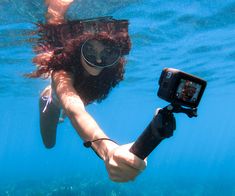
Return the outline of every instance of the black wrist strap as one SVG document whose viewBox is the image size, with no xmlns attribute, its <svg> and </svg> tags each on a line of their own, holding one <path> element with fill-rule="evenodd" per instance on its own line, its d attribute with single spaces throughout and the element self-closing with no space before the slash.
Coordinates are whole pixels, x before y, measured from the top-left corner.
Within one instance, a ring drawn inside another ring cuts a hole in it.
<svg viewBox="0 0 235 196">
<path fill-rule="evenodd" d="M 94 142 L 102 140 L 108 140 L 113 142 L 117 144 L 114 140 L 107 138 L 100 138 L 96 139 L 92 141 L 87 141 L 82 144 L 87 148 L 91 147 L 93 142 Z"/>
<path fill-rule="evenodd" d="M 115 141 L 108 138 L 100 138 L 96 139 L 92 141 L 86 141 L 82 144 L 87 148 L 90 148 L 91 147 L 94 152 L 95 152 L 97 156 L 103 160 L 103 159 L 96 151 L 92 146 L 92 143 L 97 141 L 104 140 L 108 140 L 114 142 L 116 145 L 117 143 Z"/>
</svg>

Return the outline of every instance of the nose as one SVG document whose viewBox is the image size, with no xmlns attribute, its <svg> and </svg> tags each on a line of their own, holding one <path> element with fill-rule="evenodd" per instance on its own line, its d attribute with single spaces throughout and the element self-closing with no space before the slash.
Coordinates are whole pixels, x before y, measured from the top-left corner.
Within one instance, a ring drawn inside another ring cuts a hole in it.
<svg viewBox="0 0 235 196">
<path fill-rule="evenodd" d="M 98 54 L 96 57 L 96 61 L 97 63 L 101 63 L 102 61 L 102 60 Z"/>
</svg>

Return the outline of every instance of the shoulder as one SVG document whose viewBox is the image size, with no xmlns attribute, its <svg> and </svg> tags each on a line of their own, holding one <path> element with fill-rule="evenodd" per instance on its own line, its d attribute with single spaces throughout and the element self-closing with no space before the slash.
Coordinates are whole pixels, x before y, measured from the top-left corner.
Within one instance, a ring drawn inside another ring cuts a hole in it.
<svg viewBox="0 0 235 196">
<path fill-rule="evenodd" d="M 73 79 L 72 74 L 69 73 L 63 70 L 58 70 L 60 71 L 53 71 L 51 75 L 52 83 L 52 89 L 54 89 L 58 97 L 66 96 L 70 96 L 71 95 L 76 94 L 76 92 L 73 86 Z"/>
<path fill-rule="evenodd" d="M 63 70 L 59 70 L 57 71 L 53 71 L 51 75 L 52 81 L 53 82 L 57 83 L 60 82 L 64 81 L 71 82 L 73 81 L 73 74 L 65 71 Z"/>
<path fill-rule="evenodd" d="M 71 110 L 71 108 L 76 106 L 79 107 L 84 108 L 84 104 L 79 95 L 75 89 L 73 85 L 73 77 L 72 73 L 67 72 L 62 70 L 58 71 L 53 71 L 51 76 L 52 78 L 52 87 L 55 91 L 60 101 L 60 102 L 64 109 L 69 110 Z"/>
<path fill-rule="evenodd" d="M 51 75 L 52 83 L 52 88 L 56 90 L 56 92 L 59 96 L 64 94 L 68 96 L 68 95 L 77 94 L 76 90 L 74 89 L 73 82 L 73 74 L 65 71 L 63 70 L 59 70 L 57 71 L 53 71 Z"/>
</svg>

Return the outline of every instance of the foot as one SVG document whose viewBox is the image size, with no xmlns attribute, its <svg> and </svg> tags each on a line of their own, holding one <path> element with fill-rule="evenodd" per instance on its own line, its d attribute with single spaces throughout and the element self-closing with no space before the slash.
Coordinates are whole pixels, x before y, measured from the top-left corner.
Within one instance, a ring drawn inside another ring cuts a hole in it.
<svg viewBox="0 0 235 196">
<path fill-rule="evenodd" d="M 47 20 L 49 24 L 60 24 L 64 22 L 65 22 L 64 16 L 70 5 L 73 1 L 74 0 L 45 0 L 45 3 L 48 7 L 48 11 L 46 15 Z"/>
</svg>

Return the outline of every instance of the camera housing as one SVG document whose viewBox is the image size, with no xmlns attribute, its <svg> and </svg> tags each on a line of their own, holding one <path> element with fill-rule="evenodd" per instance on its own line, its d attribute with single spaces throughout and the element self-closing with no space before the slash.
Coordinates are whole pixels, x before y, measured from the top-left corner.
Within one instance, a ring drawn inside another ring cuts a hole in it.
<svg viewBox="0 0 235 196">
<path fill-rule="evenodd" d="M 157 95 L 161 98 L 169 102 L 174 105 L 186 106 L 187 107 L 196 108 L 198 105 L 200 101 L 206 86 L 207 82 L 204 80 L 200 78 L 190 74 L 181 71 L 176 69 L 170 68 L 164 68 L 161 74 L 159 81 L 159 87 Z"/>
</svg>

